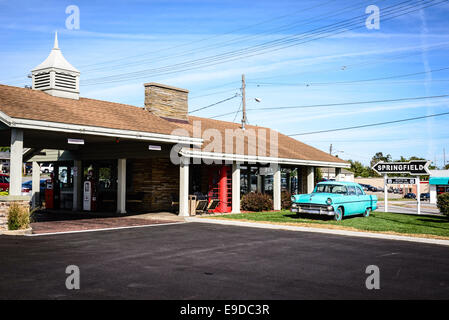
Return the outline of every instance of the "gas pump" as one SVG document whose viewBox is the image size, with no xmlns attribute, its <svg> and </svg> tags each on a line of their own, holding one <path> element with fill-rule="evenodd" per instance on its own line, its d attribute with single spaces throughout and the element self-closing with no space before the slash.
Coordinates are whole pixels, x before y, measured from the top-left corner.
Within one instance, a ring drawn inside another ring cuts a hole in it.
<svg viewBox="0 0 449 320">
<path fill-rule="evenodd" d="M 54 207 L 54 192 L 53 175 L 51 175 L 51 178 L 46 180 L 45 196 L 45 200 L 46 208 L 49 209 L 53 209 Z"/>
<path fill-rule="evenodd" d="M 93 172 L 91 169 L 88 174 L 87 178 L 88 180 L 84 182 L 83 189 L 83 210 L 88 211 L 96 211 L 97 198 L 96 197 L 96 187 L 95 180 L 93 176 Z"/>
<path fill-rule="evenodd" d="M 92 207 L 92 185 L 91 181 L 85 181 L 83 187 L 83 210 L 86 211 L 91 211 Z"/>
</svg>

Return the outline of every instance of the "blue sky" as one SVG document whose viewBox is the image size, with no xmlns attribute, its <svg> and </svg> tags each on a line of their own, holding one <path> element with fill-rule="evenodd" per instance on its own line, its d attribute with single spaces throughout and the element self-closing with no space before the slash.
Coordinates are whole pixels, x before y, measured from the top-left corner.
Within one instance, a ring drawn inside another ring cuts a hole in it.
<svg viewBox="0 0 449 320">
<path fill-rule="evenodd" d="M 267 108 L 406 98 L 449 94 L 449 70 L 434 72 L 428 71 L 449 67 L 449 6 L 446 2 L 389 20 L 386 7 L 403 3 L 404 7 L 418 4 L 418 0 L 379 0 L 251 1 L 16 1 L 0 0 L 0 83 L 18 86 L 30 84 L 27 73 L 46 58 L 52 47 L 54 30 L 59 32 L 59 45 L 66 59 L 81 71 L 81 96 L 143 106 L 144 96 L 143 82 L 161 82 L 190 90 L 189 109 L 193 110 L 228 98 L 239 92 L 241 74 L 245 74 L 247 82 L 248 123 L 275 128 L 285 134 L 292 134 L 352 126 L 448 112 L 449 98 L 299 109 L 259 110 Z M 416 156 L 424 157 L 442 166 L 444 147 L 449 161 L 449 115 L 390 125 L 320 134 L 297 136 L 299 140 L 327 151 L 331 143 L 341 158 L 359 160 L 366 164 L 375 152 L 390 153 L 394 158 Z M 232 61 L 210 65 L 199 64 L 188 70 L 176 69 L 173 65 L 244 49 L 286 37 L 296 40 L 295 45 L 249 56 L 238 56 Z M 379 30 L 369 30 L 364 27 L 336 34 L 336 28 L 330 25 L 359 16 L 366 16 L 365 7 L 376 4 L 381 10 Z M 239 97 L 194 114 L 199 116 L 210 117 L 230 112 L 236 112 L 240 104 Z M 80 30 L 69 30 L 65 28 L 66 8 L 71 4 L 80 8 Z M 326 37 L 303 43 L 297 38 L 312 30 L 328 26 Z M 232 114 L 217 119 L 239 122 L 242 114 Z M 170 73 L 156 73 L 154 68 L 174 68 Z M 358 81 L 385 77 L 393 78 L 375 81 Z M 117 76 L 134 72 L 140 72 L 123 78 Z M 396 77 L 419 72 L 414 76 Z"/>
</svg>

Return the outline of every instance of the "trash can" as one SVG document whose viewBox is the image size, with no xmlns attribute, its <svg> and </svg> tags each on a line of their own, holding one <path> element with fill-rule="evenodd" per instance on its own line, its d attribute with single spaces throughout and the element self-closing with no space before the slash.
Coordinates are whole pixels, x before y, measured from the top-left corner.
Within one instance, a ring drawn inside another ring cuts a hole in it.
<svg viewBox="0 0 449 320">
<path fill-rule="evenodd" d="M 193 195 L 189 195 L 189 215 L 191 216 L 195 216 L 196 214 L 196 210 L 197 196 Z"/>
</svg>

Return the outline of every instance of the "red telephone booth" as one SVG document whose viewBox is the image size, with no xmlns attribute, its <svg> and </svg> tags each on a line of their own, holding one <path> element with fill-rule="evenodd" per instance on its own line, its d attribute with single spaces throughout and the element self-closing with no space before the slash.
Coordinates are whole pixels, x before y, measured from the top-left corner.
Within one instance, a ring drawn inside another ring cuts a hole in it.
<svg viewBox="0 0 449 320">
<path fill-rule="evenodd" d="M 220 166 L 211 167 L 209 171 L 209 199 L 218 199 L 220 202 L 217 208 L 212 212 L 221 213 L 226 213 L 231 212 L 232 208 L 232 180 L 231 171 L 229 167 L 225 165 Z"/>
</svg>

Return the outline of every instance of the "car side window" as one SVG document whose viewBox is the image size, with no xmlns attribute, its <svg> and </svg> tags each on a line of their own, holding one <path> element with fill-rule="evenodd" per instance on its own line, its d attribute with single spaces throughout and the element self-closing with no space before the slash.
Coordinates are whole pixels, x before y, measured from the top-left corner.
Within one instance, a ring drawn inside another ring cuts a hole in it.
<svg viewBox="0 0 449 320">
<path fill-rule="evenodd" d="M 351 195 L 356 195 L 356 190 L 354 186 L 348 186 L 348 194 Z"/>
<path fill-rule="evenodd" d="M 356 187 L 357 196 L 358 195 L 363 195 L 363 193 L 360 187 Z"/>
<path fill-rule="evenodd" d="M 4 183 L 4 179 L 3 176 L 0 176 L 0 183 Z"/>
</svg>

